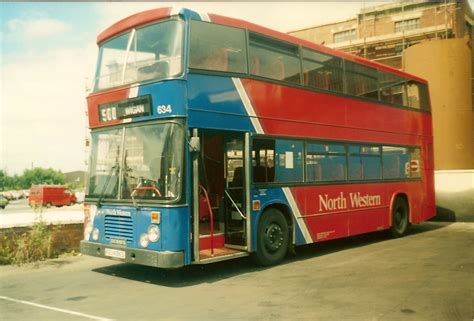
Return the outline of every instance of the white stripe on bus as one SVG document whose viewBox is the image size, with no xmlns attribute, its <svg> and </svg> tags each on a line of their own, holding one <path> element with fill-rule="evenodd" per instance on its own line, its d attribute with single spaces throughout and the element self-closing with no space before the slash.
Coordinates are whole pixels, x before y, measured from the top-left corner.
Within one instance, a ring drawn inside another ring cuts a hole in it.
<svg viewBox="0 0 474 321">
<path fill-rule="evenodd" d="M 293 195 L 288 187 L 283 187 L 282 189 L 286 197 L 291 208 L 291 210 L 296 222 L 298 225 L 303 235 L 306 244 L 313 243 L 313 240 L 310 234 L 303 217 L 302 217 Z"/>
<path fill-rule="evenodd" d="M 178 15 L 181 11 L 184 8 L 180 6 L 173 6 L 171 12 L 170 11 L 170 16 Z"/>
<path fill-rule="evenodd" d="M 196 12 L 199 14 L 199 15 L 202 21 L 210 22 L 211 21 L 210 18 L 207 13 Z"/>
<path fill-rule="evenodd" d="M 138 95 L 139 85 L 134 85 L 136 86 L 130 87 L 129 91 L 129 95 L 128 98 L 136 98 Z"/>
<path fill-rule="evenodd" d="M 264 132 L 262 127 L 253 107 L 240 79 L 238 78 L 232 78 L 233 81 L 242 102 L 244 106 L 257 133 L 258 134 L 263 134 Z"/>
</svg>

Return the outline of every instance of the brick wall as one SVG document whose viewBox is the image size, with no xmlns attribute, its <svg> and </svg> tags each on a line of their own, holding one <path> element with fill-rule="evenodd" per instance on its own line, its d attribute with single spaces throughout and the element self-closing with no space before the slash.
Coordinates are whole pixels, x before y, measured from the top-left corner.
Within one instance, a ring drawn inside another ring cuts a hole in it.
<svg viewBox="0 0 474 321">
<path fill-rule="evenodd" d="M 79 243 L 83 238 L 83 223 L 75 223 L 77 224 L 55 225 L 49 225 L 48 229 L 54 231 L 52 237 L 52 250 L 54 253 L 58 253 L 74 251 L 79 252 Z M 13 238 L 21 235 L 30 231 L 32 227 L 16 227 L 14 228 L 0 229 L 0 243 L 1 247 L 11 246 Z"/>
</svg>

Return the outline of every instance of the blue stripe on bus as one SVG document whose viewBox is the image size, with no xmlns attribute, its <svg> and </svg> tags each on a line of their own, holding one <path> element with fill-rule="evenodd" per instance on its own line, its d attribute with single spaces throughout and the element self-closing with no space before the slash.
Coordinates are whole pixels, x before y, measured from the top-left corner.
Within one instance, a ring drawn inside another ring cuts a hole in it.
<svg viewBox="0 0 474 321">
<path fill-rule="evenodd" d="M 139 87 L 138 96 L 151 95 L 152 107 L 151 115 L 131 118 L 133 122 L 154 119 L 172 117 L 186 117 L 186 102 L 185 98 L 186 90 L 186 85 L 185 81 L 173 80 L 175 81 L 163 81 L 142 85 Z"/>
<path fill-rule="evenodd" d="M 231 78 L 225 77 L 206 75 L 189 74 L 188 79 L 188 105 L 189 127 L 193 127 L 214 129 L 255 132 L 255 129 L 250 120 L 248 114 L 236 88 Z"/>
<path fill-rule="evenodd" d="M 257 215 L 251 215 L 252 235 L 257 236 L 258 223 L 262 214 L 267 207 L 272 205 L 279 204 L 286 206 L 290 212 L 292 219 L 295 232 L 295 244 L 298 245 L 306 244 L 303 234 L 296 221 L 295 214 L 291 209 L 291 207 L 282 189 L 283 188 L 268 188 L 264 189 L 257 189 L 253 191 L 252 196 L 252 200 L 260 200 L 262 211 Z M 256 250 L 257 242 L 256 237 L 252 237 L 252 249 Z"/>
</svg>

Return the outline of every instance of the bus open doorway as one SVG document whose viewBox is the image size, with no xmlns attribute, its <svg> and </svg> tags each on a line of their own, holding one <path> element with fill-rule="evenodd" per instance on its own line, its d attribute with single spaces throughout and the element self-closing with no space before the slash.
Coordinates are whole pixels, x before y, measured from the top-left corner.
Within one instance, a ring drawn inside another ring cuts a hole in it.
<svg viewBox="0 0 474 321">
<path fill-rule="evenodd" d="M 199 209 L 199 261 L 203 263 L 212 262 L 233 256 L 242 256 L 247 255 L 247 242 L 245 204 L 245 187 L 244 144 L 244 135 L 240 133 L 226 133 L 215 131 L 201 131 L 200 136 L 201 146 L 198 159 L 199 193 L 199 199 L 198 203 Z"/>
</svg>

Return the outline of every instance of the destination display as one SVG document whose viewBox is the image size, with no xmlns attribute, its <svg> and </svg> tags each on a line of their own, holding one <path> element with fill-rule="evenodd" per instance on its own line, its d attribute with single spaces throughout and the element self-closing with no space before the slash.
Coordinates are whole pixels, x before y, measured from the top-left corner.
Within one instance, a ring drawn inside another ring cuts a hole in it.
<svg viewBox="0 0 474 321">
<path fill-rule="evenodd" d="M 116 102 L 99 105 L 99 122 L 106 122 L 148 115 L 151 113 L 151 97 L 147 95 Z"/>
</svg>

